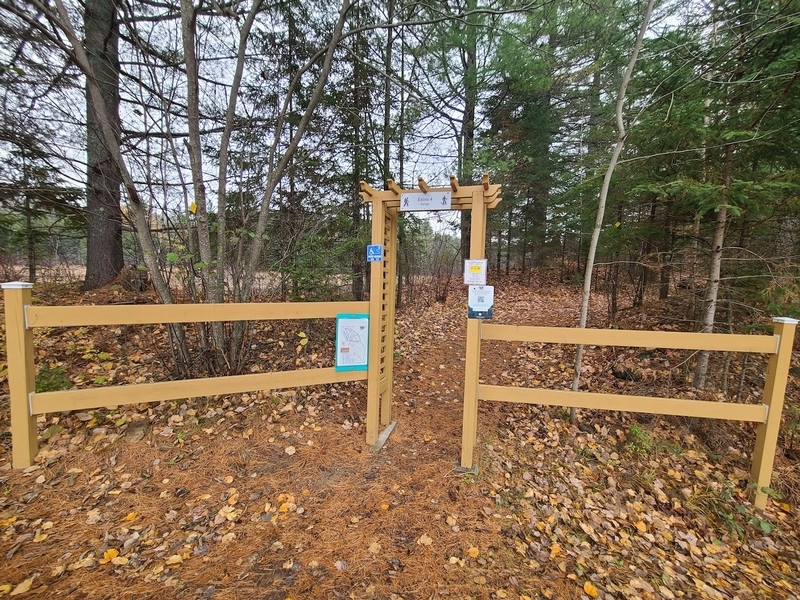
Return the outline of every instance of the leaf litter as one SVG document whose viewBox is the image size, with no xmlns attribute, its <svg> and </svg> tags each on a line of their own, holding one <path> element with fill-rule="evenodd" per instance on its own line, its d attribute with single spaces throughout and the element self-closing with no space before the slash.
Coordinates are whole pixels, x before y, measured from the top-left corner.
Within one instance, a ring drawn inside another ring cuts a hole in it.
<svg viewBox="0 0 800 600">
<path fill-rule="evenodd" d="M 585 411 L 576 427 L 562 408 L 480 403 L 476 476 L 452 470 L 460 454 L 465 297 L 455 292 L 447 304 L 406 309 L 397 315 L 394 412 L 399 425 L 380 454 L 364 446 L 365 384 L 347 384 L 52 415 L 39 420 L 41 453 L 32 469 L 11 470 L 8 434 L 0 446 L 0 553 L 0 595 L 64 595 L 79 591 L 82 598 L 158 598 L 598 598 L 792 598 L 796 596 L 800 558 L 793 535 L 797 527 L 796 497 L 771 500 L 763 514 L 751 508 L 746 485 L 753 431 L 729 424 L 735 444 L 713 448 L 684 423 L 674 418 Z M 583 389 L 617 393 L 660 393 L 698 397 L 679 372 L 680 355 L 588 348 L 582 382 Z M 482 352 L 482 378 L 490 383 L 565 388 L 571 383 L 572 349 L 555 345 L 486 343 Z M 80 383 L 102 368 L 106 383 L 147 380 L 152 361 L 117 369 L 113 356 L 146 357 L 153 354 L 141 336 L 122 352 L 85 332 L 68 337 L 55 332 L 42 337 L 49 355 L 76 356 L 68 370 Z M 559 285 L 528 287 L 509 284 L 498 287 L 495 322 L 568 326 L 574 323 L 579 291 Z M 269 335 L 300 341 L 291 368 L 321 336 L 296 329 Z M 779 474 L 794 467 L 779 455 Z M 640 327 L 647 317 L 631 314 L 630 321 Z M 7 407 L 0 424 L 8 432 Z M 326 349 L 313 347 L 322 361 Z M 620 378 L 615 371 L 639 374 Z M 605 308 L 596 301 L 595 316 Z"/>
</svg>

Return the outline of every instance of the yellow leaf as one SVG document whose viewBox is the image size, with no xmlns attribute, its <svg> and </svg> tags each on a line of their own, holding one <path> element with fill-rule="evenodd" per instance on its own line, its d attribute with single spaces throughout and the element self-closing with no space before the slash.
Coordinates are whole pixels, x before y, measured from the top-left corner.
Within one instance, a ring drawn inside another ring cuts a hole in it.
<svg viewBox="0 0 800 600">
<path fill-rule="evenodd" d="M 101 564 L 105 564 L 110 562 L 119 556 L 119 551 L 113 548 L 105 551 L 102 558 L 98 561 Z"/>
<path fill-rule="evenodd" d="M 524 594 L 520 594 L 519 599 L 520 600 L 531 600 L 533 599 L 529 596 Z"/>
<path fill-rule="evenodd" d="M 427 546 L 431 546 L 433 541 L 431 537 L 426 534 L 424 534 L 418 538 L 417 543 L 417 544 Z"/>
<path fill-rule="evenodd" d="M 500 589 L 496 590 L 495 594 L 498 598 L 503 599 L 508 598 L 508 593 L 503 589 Z"/>
<path fill-rule="evenodd" d="M 121 519 L 122 522 L 132 521 L 138 516 L 136 512 L 131 512 Z"/>
<path fill-rule="evenodd" d="M 308 342 L 308 339 L 306 338 L 304 338 L 300 340 L 300 344 L 301 346 L 305 346 Z"/>
<path fill-rule="evenodd" d="M 176 554 L 176 555 L 169 556 L 165 561 L 166 566 L 171 566 L 180 565 L 183 561 L 183 559 L 181 555 Z"/>
<path fill-rule="evenodd" d="M 28 592 L 31 588 L 33 581 L 34 577 L 32 577 L 25 580 L 19 584 L 11 591 L 9 595 L 12 596 L 19 595 Z"/>
<path fill-rule="evenodd" d="M 469 557 L 473 558 L 477 558 L 479 556 L 480 552 L 478 548 L 473 546 L 469 548 L 467 553 Z"/>
<path fill-rule="evenodd" d="M 636 529 L 643 533 L 647 532 L 647 527 L 645 523 L 641 520 L 635 523 L 635 525 Z"/>
<path fill-rule="evenodd" d="M 37 533 L 34 538 L 33 541 L 36 543 L 41 542 L 47 539 L 48 535 L 47 533 Z"/>
<path fill-rule="evenodd" d="M 1 584 L 0 587 L 0 594 L 8 594 L 12 589 L 12 585 L 10 584 Z"/>
<path fill-rule="evenodd" d="M 381 544 L 377 542 L 374 542 L 369 545 L 368 552 L 371 554 L 379 554 L 381 550 Z"/>
<path fill-rule="evenodd" d="M 583 588 L 585 593 L 592 598 L 596 598 L 600 595 L 595 585 L 588 581 L 585 581 Z"/>
<path fill-rule="evenodd" d="M 115 565 L 124 565 L 128 563 L 129 559 L 125 557 L 121 556 L 117 556 L 111 560 L 111 563 Z"/>
<path fill-rule="evenodd" d="M 192 202 L 189 207 L 189 210 L 192 214 L 196 214 L 197 208 L 197 206 L 195 202 Z"/>
<path fill-rule="evenodd" d="M 560 545 L 556 544 L 554 544 L 550 546 L 550 558 L 552 559 L 561 553 L 561 549 Z"/>
<path fill-rule="evenodd" d="M 6 519 L 4 519 L 0 520 L 0 527 L 4 527 L 13 523 L 17 520 L 17 516 L 13 516 Z"/>
<path fill-rule="evenodd" d="M 787 503 L 784 502 L 779 504 L 780 508 L 785 512 L 791 512 L 791 506 Z"/>
<path fill-rule="evenodd" d="M 299 332 L 298 335 L 298 337 L 302 338 L 306 338 L 306 334 L 303 332 Z"/>
<path fill-rule="evenodd" d="M 55 578 L 58 577 L 63 574 L 66 570 L 66 566 L 64 565 L 59 565 L 53 569 L 50 575 L 51 578 Z M 0 591 L 2 591 L 2 588 L 0 588 Z"/>
</svg>

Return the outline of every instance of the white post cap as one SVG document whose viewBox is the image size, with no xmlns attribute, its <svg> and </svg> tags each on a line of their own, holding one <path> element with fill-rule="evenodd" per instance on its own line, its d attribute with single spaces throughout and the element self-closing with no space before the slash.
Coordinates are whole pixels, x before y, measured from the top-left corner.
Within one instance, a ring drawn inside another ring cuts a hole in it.
<svg viewBox="0 0 800 600">
<path fill-rule="evenodd" d="M 5 289 L 29 289 L 34 287 L 33 283 L 17 281 L 12 282 L 5 282 L 0 284 L 0 288 Z"/>
<path fill-rule="evenodd" d="M 799 323 L 798 319 L 796 319 L 788 317 L 774 317 L 772 318 L 773 322 L 787 324 L 795 324 L 795 325 Z"/>
</svg>

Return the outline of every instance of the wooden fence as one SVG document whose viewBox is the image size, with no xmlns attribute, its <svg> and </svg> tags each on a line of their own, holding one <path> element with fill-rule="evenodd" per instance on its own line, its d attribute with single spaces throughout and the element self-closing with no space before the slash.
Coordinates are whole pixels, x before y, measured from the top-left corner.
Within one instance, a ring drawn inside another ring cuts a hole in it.
<svg viewBox="0 0 800 600">
<path fill-rule="evenodd" d="M 751 482 L 755 484 L 754 504 L 758 508 L 765 508 L 767 495 L 763 490 L 770 485 L 797 320 L 788 318 L 774 318 L 774 335 L 738 335 L 648 331 L 534 327 L 492 324 L 480 322 L 480 340 L 491 340 L 563 344 L 744 352 L 769 354 L 769 359 L 763 398 L 760 404 L 725 403 L 671 398 L 606 394 L 479 384 L 480 344 L 467 357 L 465 386 L 461 465 L 465 469 L 472 468 L 477 429 L 478 400 L 509 402 L 682 416 L 753 422 L 757 423 L 756 445 L 752 456 Z"/>
<path fill-rule="evenodd" d="M 139 305 L 106 305 L 63 307 L 31 306 L 31 283 L 2 283 L 4 292 L 11 414 L 12 462 L 15 468 L 31 466 L 38 451 L 36 423 L 36 414 L 162 401 L 200 396 L 219 395 L 361 380 L 367 380 L 367 371 L 336 371 L 334 367 L 184 380 L 39 393 L 35 392 L 35 375 L 33 327 L 70 327 L 143 324 L 325 318 L 334 318 L 340 313 L 368 313 L 369 302 L 343 302 Z"/>
</svg>

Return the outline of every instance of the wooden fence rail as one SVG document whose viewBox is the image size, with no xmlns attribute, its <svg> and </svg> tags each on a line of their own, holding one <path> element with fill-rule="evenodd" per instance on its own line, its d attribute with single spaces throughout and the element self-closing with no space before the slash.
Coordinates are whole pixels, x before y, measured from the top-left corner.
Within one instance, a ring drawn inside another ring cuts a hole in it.
<svg viewBox="0 0 800 600">
<path fill-rule="evenodd" d="M 522 403 L 708 418 L 752 422 L 757 423 L 757 434 L 751 469 L 751 482 L 755 484 L 754 504 L 758 508 L 765 508 L 767 495 L 763 490 L 770 485 L 797 320 L 788 318 L 774 318 L 774 335 L 741 335 L 621 330 L 533 327 L 479 323 L 481 340 L 622 346 L 631 347 L 752 352 L 770 355 L 762 404 L 740 404 L 642 396 L 630 396 L 479 384 L 479 374 L 467 380 L 475 389 L 465 390 L 461 467 L 471 469 L 476 438 L 478 400 Z"/>
<path fill-rule="evenodd" d="M 37 327 L 69 327 L 171 323 L 326 318 L 334 318 L 341 313 L 368 313 L 369 302 L 199 304 L 49 307 L 31 306 L 31 284 L 22 282 L 2 283 L 4 292 L 11 414 L 12 462 L 15 468 L 31 466 L 38 451 L 36 424 L 36 415 L 54 412 L 153 402 L 199 396 L 220 395 L 254 391 L 363 380 L 367 380 L 367 371 L 337 371 L 333 368 L 324 368 L 241 375 L 37 393 L 35 387 L 34 348 L 32 330 Z"/>
</svg>

